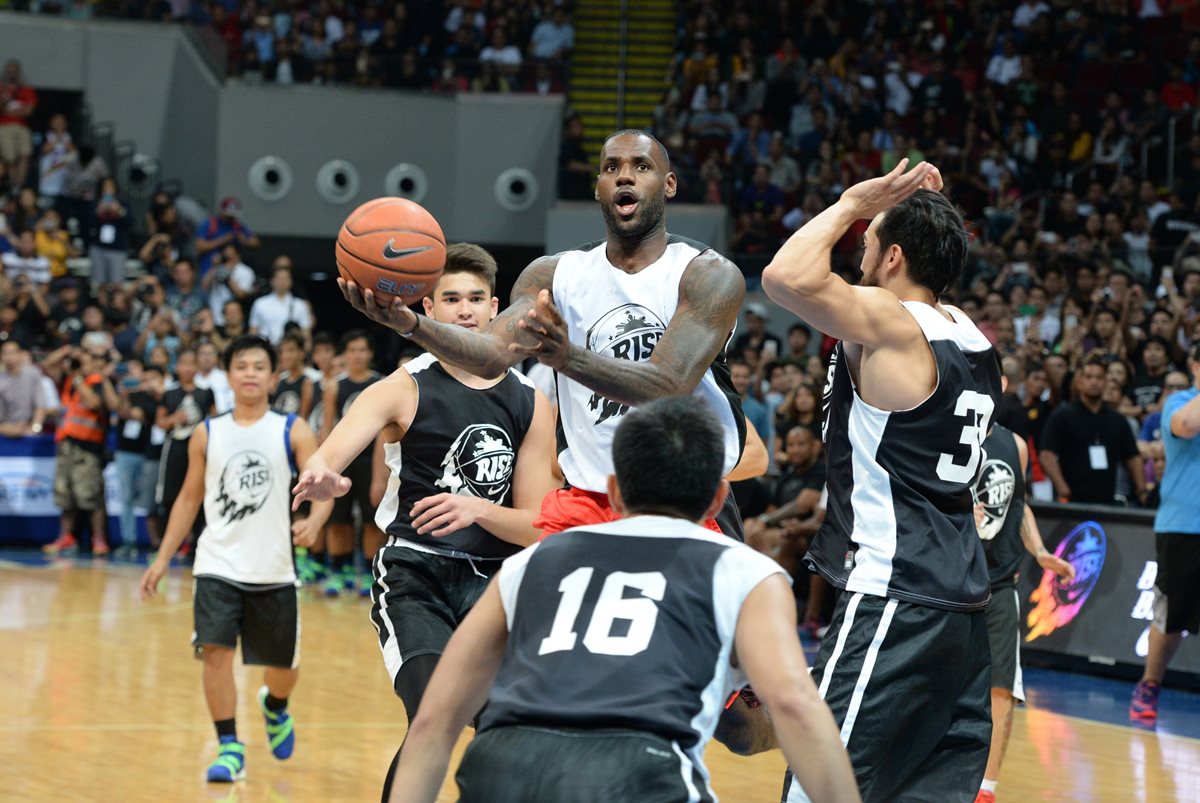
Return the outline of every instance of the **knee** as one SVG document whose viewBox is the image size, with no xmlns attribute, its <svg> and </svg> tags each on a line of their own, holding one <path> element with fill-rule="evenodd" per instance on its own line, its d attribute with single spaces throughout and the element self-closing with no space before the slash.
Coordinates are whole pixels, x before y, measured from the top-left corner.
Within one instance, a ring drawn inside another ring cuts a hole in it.
<svg viewBox="0 0 1200 803">
<path fill-rule="evenodd" d="M 216 645 L 203 645 L 203 662 L 206 667 L 221 668 L 232 665 L 234 653 L 232 648 Z"/>
</svg>

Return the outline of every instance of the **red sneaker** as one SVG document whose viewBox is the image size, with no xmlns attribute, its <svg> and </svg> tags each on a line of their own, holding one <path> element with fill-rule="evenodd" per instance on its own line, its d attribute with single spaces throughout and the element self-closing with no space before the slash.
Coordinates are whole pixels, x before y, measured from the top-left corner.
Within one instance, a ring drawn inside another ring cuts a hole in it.
<svg viewBox="0 0 1200 803">
<path fill-rule="evenodd" d="M 42 551 L 49 555 L 75 553 L 78 549 L 78 545 L 73 535 L 69 533 L 61 535 L 53 542 L 44 546 Z"/>
<path fill-rule="evenodd" d="M 110 553 L 110 549 L 105 539 L 97 536 L 93 536 L 92 541 L 92 556 L 96 558 L 108 557 Z"/>
<path fill-rule="evenodd" d="M 1142 680 L 1137 683 L 1131 697 L 1129 716 L 1132 723 L 1147 728 L 1155 728 L 1157 719 L 1159 694 L 1162 686 L 1157 682 L 1150 680 Z"/>
<path fill-rule="evenodd" d="M 975 803 L 995 803 L 996 799 L 995 793 L 988 791 L 980 790 L 975 799 Z"/>
</svg>

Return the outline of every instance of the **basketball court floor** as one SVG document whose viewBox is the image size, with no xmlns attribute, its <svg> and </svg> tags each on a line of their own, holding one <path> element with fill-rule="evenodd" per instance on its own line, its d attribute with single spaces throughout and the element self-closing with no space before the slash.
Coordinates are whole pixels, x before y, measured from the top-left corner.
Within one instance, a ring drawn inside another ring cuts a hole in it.
<svg viewBox="0 0 1200 803">
<path fill-rule="evenodd" d="M 200 688 L 200 666 L 191 652 L 190 574 L 180 568 L 171 571 L 164 594 L 149 604 L 140 603 L 136 588 L 143 566 L 78 559 L 47 560 L 32 552 L 1 552 L 0 561 L 0 800 L 58 801 L 375 801 L 387 766 L 406 729 L 402 705 L 392 693 L 367 615 L 369 602 L 357 599 L 328 601 L 303 591 L 301 680 L 292 701 L 299 741 L 292 760 L 277 763 L 270 755 L 253 695 L 261 682 L 261 671 L 239 666 L 238 736 L 247 744 L 247 780 L 232 786 L 206 785 L 202 776 L 215 754 L 215 738 Z M 1169 689 L 1163 692 L 1159 728 L 1154 733 L 1133 729 L 1125 723 L 1130 683 L 1031 668 L 1025 675 L 1030 704 L 1019 709 L 999 791 L 1000 801 L 1200 801 L 1200 695 Z M 784 763 L 778 751 L 750 758 L 736 758 L 714 743 L 707 759 L 717 794 L 727 803 L 774 803 L 779 800 Z M 438 801 L 456 800 L 454 781 L 446 781 Z M 469 730 L 460 742 L 452 766 L 469 737 Z"/>
</svg>

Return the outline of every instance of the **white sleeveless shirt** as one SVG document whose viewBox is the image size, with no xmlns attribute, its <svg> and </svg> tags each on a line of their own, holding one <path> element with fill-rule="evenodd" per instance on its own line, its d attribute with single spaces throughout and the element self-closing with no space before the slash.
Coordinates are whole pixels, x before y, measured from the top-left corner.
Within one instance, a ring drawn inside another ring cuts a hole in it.
<svg viewBox="0 0 1200 803">
<path fill-rule="evenodd" d="M 605 241 L 560 254 L 552 285 L 554 301 L 568 327 L 571 343 L 610 358 L 647 362 L 679 305 L 679 282 L 690 261 L 708 247 L 671 235 L 666 251 L 655 263 L 632 275 L 616 268 L 607 259 Z M 607 476 L 613 473 L 611 449 L 614 432 L 629 407 L 612 401 L 560 373 L 556 376 L 560 416 L 559 461 L 567 481 L 575 488 L 605 494 Z M 725 474 L 740 460 L 745 425 L 736 393 L 732 388 L 722 354 L 717 357 L 692 394 L 710 405 L 725 431 Z"/>
<path fill-rule="evenodd" d="M 290 527 L 291 479 L 295 470 L 295 460 L 290 441 L 290 430 L 296 416 L 267 411 L 261 419 L 249 426 L 237 425 L 231 413 L 208 419 L 203 423 L 208 432 L 206 459 L 204 507 L 206 526 L 198 543 L 193 572 L 195 576 L 213 576 L 241 583 L 286 585 L 296 583 Z"/>
</svg>

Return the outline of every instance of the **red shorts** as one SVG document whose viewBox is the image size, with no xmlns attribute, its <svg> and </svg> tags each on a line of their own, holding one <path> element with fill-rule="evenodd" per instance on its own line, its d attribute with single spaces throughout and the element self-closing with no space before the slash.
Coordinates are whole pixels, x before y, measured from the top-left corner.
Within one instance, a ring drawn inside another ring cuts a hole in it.
<svg viewBox="0 0 1200 803">
<path fill-rule="evenodd" d="M 544 531 L 541 538 L 575 527 L 607 523 L 621 518 L 612 510 L 607 494 L 593 492 L 571 487 L 554 490 L 544 497 L 539 515 L 534 519 L 533 526 Z M 722 532 L 715 519 L 710 518 L 703 523 L 704 527 L 718 533 Z"/>
</svg>

